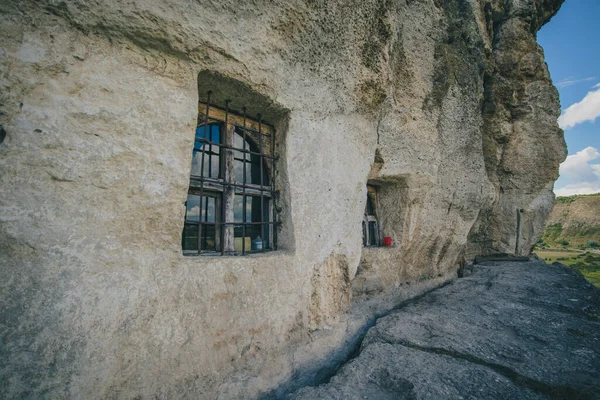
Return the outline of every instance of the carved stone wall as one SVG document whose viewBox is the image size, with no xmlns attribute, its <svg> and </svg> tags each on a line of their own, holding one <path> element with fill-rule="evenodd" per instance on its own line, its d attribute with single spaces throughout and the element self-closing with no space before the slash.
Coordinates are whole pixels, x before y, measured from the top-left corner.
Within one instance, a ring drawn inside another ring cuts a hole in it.
<svg viewBox="0 0 600 400">
<path fill-rule="evenodd" d="M 410 297 L 454 275 L 460 256 L 494 252 L 527 253 L 536 240 L 553 199 L 551 189 L 566 148 L 555 118 L 559 113 L 558 98 L 535 40 L 535 31 L 557 11 L 563 0 L 275 1 L 83 1 L 26 1 L 0 3 L 0 334 L 0 392 L 3 397 L 96 398 L 253 398 L 297 377 L 295 371 L 323 359 L 356 329 L 345 309 L 390 292 Z M 280 251 L 245 257 L 183 257 L 181 239 L 199 97 L 207 82 L 198 78 L 202 71 L 216 72 L 271 101 L 281 134 L 277 150 L 281 212 Z M 394 238 L 394 248 L 362 249 L 362 223 L 369 178 L 380 186 L 383 228 Z M 370 177 L 375 153 L 383 161 Z"/>
</svg>

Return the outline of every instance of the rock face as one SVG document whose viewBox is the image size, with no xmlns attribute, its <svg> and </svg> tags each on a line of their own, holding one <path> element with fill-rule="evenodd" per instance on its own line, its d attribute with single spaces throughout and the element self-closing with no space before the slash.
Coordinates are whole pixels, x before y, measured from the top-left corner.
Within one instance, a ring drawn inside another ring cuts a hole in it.
<svg viewBox="0 0 600 400">
<path fill-rule="evenodd" d="M 329 383 L 313 388 L 303 388 L 288 397 L 295 399 L 416 399 L 467 398 L 490 399 L 566 399 L 570 398 L 591 399 L 600 398 L 597 379 L 600 374 L 600 290 L 589 284 L 578 271 L 557 264 L 551 266 L 537 260 L 529 263 L 506 262 L 477 265 L 472 275 L 433 292 L 377 321 L 364 338 L 359 355 L 342 367 Z"/>
<path fill-rule="evenodd" d="M 561 132 L 555 123 L 559 113 L 558 93 L 551 85 L 542 50 L 537 44 L 533 35 L 549 18 L 562 2 L 548 1 L 503 2 L 487 2 L 484 8 L 488 28 L 494 31 L 491 40 L 494 63 L 488 67 L 484 75 L 483 132 L 483 150 L 488 176 L 494 186 L 496 195 L 493 202 L 483 207 L 475 224 L 469 235 L 469 252 L 482 254 L 494 252 L 528 255 L 544 227 L 546 215 L 550 212 L 554 195 L 551 191 L 554 180 L 558 177 L 555 163 L 563 161 L 566 156 L 566 149 Z M 506 18 L 506 13 L 512 17 Z"/>
<path fill-rule="evenodd" d="M 553 247 L 559 247 L 562 241 L 566 240 L 571 248 L 585 247 L 590 241 L 600 243 L 600 194 L 586 195 L 566 197 L 559 197 L 553 207 L 551 212 L 548 217 L 544 233 L 542 236 L 543 243 Z"/>
<path fill-rule="evenodd" d="M 536 30 L 558 10 L 563 0 L 429 0 L 181 1 L 40 1 L 0 2 L 0 331 L 0 397 L 98 398 L 239 398 L 256 397 L 298 377 L 296 372 L 323 359 L 361 329 L 345 311 L 368 303 L 369 318 L 396 302 L 452 279 L 462 258 L 499 252 L 527 254 L 540 235 L 553 198 L 551 190 L 566 149 L 557 123 L 558 98 L 535 40 Z M 219 107 L 229 98 L 234 109 L 263 107 L 276 131 L 275 166 L 279 251 L 244 257 L 183 257 L 181 245 L 199 101 L 205 101 L 208 88 Z M 392 237 L 392 248 L 362 248 L 362 225 L 367 199 L 367 183 L 376 187 L 381 235 Z"/>
</svg>

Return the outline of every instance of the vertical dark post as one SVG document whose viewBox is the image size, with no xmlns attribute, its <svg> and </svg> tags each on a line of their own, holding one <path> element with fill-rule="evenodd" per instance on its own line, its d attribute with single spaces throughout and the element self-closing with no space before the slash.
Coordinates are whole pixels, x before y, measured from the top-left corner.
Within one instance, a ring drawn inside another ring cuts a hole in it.
<svg viewBox="0 0 600 400">
<path fill-rule="evenodd" d="M 213 130 L 211 125 L 210 130 L 210 134 L 209 136 L 205 130 L 205 139 L 206 137 L 209 141 L 208 146 L 208 177 L 211 178 L 212 176 L 212 148 L 213 134 L 212 132 Z"/>
<path fill-rule="evenodd" d="M 208 91 L 207 94 L 206 113 L 204 119 L 204 134 L 202 142 L 201 168 L 200 180 L 201 184 L 200 189 L 199 220 L 198 231 L 198 254 L 201 255 L 202 245 L 202 208 L 203 194 L 204 172 L 204 165 L 205 147 L 207 135 L 208 121 L 209 110 L 210 104 L 210 98 L 213 91 Z"/>
<path fill-rule="evenodd" d="M 230 146 L 229 139 L 228 110 L 229 112 L 229 100 L 226 100 L 225 127 L 225 135 L 222 135 L 222 141 L 224 141 L 225 149 L 225 157 L 223 157 L 223 163 L 225 167 L 224 173 L 225 173 L 224 179 L 225 183 L 223 189 L 221 205 L 221 249 L 221 255 L 224 255 L 225 249 L 225 241 L 226 219 L 226 207 L 228 206 L 227 195 L 228 197 L 229 186 L 227 186 L 229 182 L 229 172 L 226 170 L 227 166 L 227 159 L 228 154 L 231 150 L 226 147 Z"/>
<path fill-rule="evenodd" d="M 264 154 L 263 150 L 262 137 L 262 125 L 261 116 L 262 115 L 258 114 L 259 130 L 259 140 L 260 154 L 259 158 L 260 164 L 260 196 L 261 201 L 260 218 L 261 236 L 261 240 L 262 246 L 261 251 L 265 251 L 264 244 L 264 194 L 263 189 L 264 191 L 263 184 L 264 186 L 263 177 L 263 163 L 264 159 L 263 154 Z"/>
<path fill-rule="evenodd" d="M 246 173 L 246 158 L 247 154 L 244 150 L 243 155 L 243 171 L 242 202 L 242 208 L 243 206 L 242 215 L 242 255 L 246 254 L 245 253 L 245 249 L 246 227 L 247 218 L 246 209 Z M 246 107 L 243 107 L 243 145 L 243 149 L 246 150 Z"/>
<path fill-rule="evenodd" d="M 517 218 L 516 235 L 515 254 L 516 257 L 518 254 L 519 245 L 520 237 L 521 214 L 521 210 L 519 209 L 516 210 L 517 214 Z"/>
</svg>

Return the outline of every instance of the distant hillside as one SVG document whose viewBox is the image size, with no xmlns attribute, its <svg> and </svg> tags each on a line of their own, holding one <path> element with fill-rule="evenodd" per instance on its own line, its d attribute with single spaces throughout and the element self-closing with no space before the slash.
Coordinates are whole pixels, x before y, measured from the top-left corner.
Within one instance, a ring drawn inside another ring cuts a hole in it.
<svg viewBox="0 0 600 400">
<path fill-rule="evenodd" d="M 567 247 L 572 248 L 597 247 L 594 245 L 600 243 L 600 193 L 591 195 L 580 195 L 565 197 L 557 197 L 556 201 L 547 221 L 545 231 L 541 240 L 544 243 L 539 243 L 537 247 Z"/>
</svg>

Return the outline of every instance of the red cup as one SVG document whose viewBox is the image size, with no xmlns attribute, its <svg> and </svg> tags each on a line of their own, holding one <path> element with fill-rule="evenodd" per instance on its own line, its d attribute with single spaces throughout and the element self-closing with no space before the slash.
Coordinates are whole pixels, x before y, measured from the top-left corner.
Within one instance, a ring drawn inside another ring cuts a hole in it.
<svg viewBox="0 0 600 400">
<path fill-rule="evenodd" d="M 392 238 L 389 236 L 385 236 L 383 239 L 383 245 L 387 247 L 390 247 L 392 244 Z"/>
</svg>

